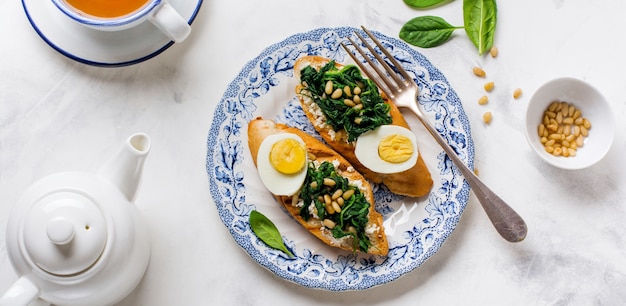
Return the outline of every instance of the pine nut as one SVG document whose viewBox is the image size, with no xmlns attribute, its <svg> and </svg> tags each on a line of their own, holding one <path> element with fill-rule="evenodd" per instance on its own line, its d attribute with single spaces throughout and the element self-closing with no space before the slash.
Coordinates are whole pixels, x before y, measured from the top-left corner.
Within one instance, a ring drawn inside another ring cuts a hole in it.
<svg viewBox="0 0 626 306">
<path fill-rule="evenodd" d="M 555 118 L 558 124 L 564 123 L 563 122 L 563 116 L 562 112 L 560 112 L 556 114 L 556 118 Z"/>
<path fill-rule="evenodd" d="M 554 145 L 556 141 L 554 139 L 550 139 L 552 140 L 548 140 L 544 145 L 547 147 L 551 147 L 554 146 Z"/>
<path fill-rule="evenodd" d="M 336 89 L 332 92 L 331 98 L 334 99 L 340 99 L 338 98 L 342 97 L 343 93 L 342 89 L 338 89 L 340 88 Z"/>
<path fill-rule="evenodd" d="M 340 213 L 341 212 L 341 208 L 336 201 L 333 201 L 332 204 L 332 206 L 336 213 Z"/>
<path fill-rule="evenodd" d="M 548 139 L 553 140 L 561 140 L 562 138 L 562 134 L 554 133 L 556 134 L 550 134 L 548 138 Z"/>
<path fill-rule="evenodd" d="M 329 219 L 324 219 L 323 222 L 324 226 L 330 229 L 332 229 L 336 226 L 335 222 Z"/>
<path fill-rule="evenodd" d="M 577 149 L 569 148 L 567 150 L 570 157 L 572 157 L 576 156 L 577 151 L 575 150 Z"/>
<path fill-rule="evenodd" d="M 330 205 L 332 201 L 330 195 L 326 194 L 323 197 L 325 205 Z"/>
<path fill-rule="evenodd" d="M 333 213 L 334 215 L 335 211 L 332 206 L 331 204 L 327 204 L 329 205 L 325 205 L 325 209 L 327 213 L 332 215 Z"/>
<path fill-rule="evenodd" d="M 561 103 L 559 103 L 555 101 L 556 102 L 552 102 L 548 108 L 549 111 L 551 112 L 555 112 L 557 108 L 560 104 Z"/>
<path fill-rule="evenodd" d="M 579 126 L 582 125 L 583 125 L 584 119 L 579 117 L 580 118 L 576 118 L 574 121 L 574 124 Z"/>
<path fill-rule="evenodd" d="M 522 93 L 522 92 L 521 88 L 516 88 L 513 93 L 513 98 L 515 99 L 519 99 L 521 97 Z"/>
<path fill-rule="evenodd" d="M 576 107 L 572 105 L 570 105 L 568 110 L 568 114 L 566 114 L 570 117 L 572 117 L 575 111 L 576 111 Z"/>
<path fill-rule="evenodd" d="M 336 199 L 336 202 L 341 206 L 345 205 L 344 204 L 344 200 L 343 197 L 340 197 Z"/>
<path fill-rule="evenodd" d="M 583 120 L 583 127 L 585 127 L 588 131 L 591 127 L 591 124 L 589 120 L 585 118 Z"/>
<path fill-rule="evenodd" d="M 363 108 L 363 104 L 357 104 L 351 108 L 353 108 L 353 109 L 357 111 L 362 109 Z"/>
<path fill-rule="evenodd" d="M 576 140 L 575 144 L 576 143 L 578 147 L 582 147 L 584 144 L 584 139 L 583 135 L 579 135 L 576 139 Z"/>
<path fill-rule="evenodd" d="M 343 192 L 341 189 L 337 189 L 331 196 L 332 201 L 333 200 L 335 200 L 340 197 L 342 197 L 340 196 L 344 193 Z"/>
<path fill-rule="evenodd" d="M 344 99 L 344 101 L 343 101 L 346 106 L 351 107 L 355 106 L 356 105 L 353 100 L 349 99 Z"/>
<path fill-rule="evenodd" d="M 358 117 L 354 119 L 354 123 L 358 125 L 360 125 L 362 121 L 362 117 Z"/>
<path fill-rule="evenodd" d="M 351 225 L 351 227 L 350 225 L 347 229 L 347 231 L 353 234 L 357 234 L 357 231 L 355 227 Z"/>
<path fill-rule="evenodd" d="M 484 105 L 488 103 L 488 97 L 485 95 L 483 96 L 478 100 L 478 104 L 480 105 Z"/>
<path fill-rule="evenodd" d="M 587 137 L 589 132 L 588 133 L 588 129 L 583 126 L 580 127 L 581 133 L 581 135 L 585 137 Z"/>
<path fill-rule="evenodd" d="M 294 206 L 298 203 L 299 199 L 299 194 L 297 193 L 293 195 L 291 201 L 292 205 L 294 205 Z"/>
<path fill-rule="evenodd" d="M 569 108 L 569 104 L 567 102 L 563 101 L 561 103 L 561 109 L 562 115 L 566 116 L 568 114 Z"/>
<path fill-rule="evenodd" d="M 574 123 L 574 119 L 571 117 L 566 117 L 568 118 L 564 118 L 562 123 L 565 124 L 566 124 L 570 125 Z"/>
<path fill-rule="evenodd" d="M 555 148 L 551 146 L 546 146 L 545 149 L 547 153 L 551 153 L 553 152 Z"/>
<path fill-rule="evenodd" d="M 316 160 L 317 157 L 312 153 L 308 152 L 308 159 L 312 161 L 315 160 Z"/>
<path fill-rule="evenodd" d="M 473 67 L 473 71 L 474 75 L 478 76 L 479 77 L 483 77 L 483 79 L 486 75 L 486 73 L 482 68 L 478 67 Z"/>
<path fill-rule="evenodd" d="M 558 125 L 556 124 L 549 124 L 547 127 L 548 130 L 554 132 L 556 132 L 558 128 Z"/>
<path fill-rule="evenodd" d="M 357 86 L 357 88 L 356 86 L 353 90 L 353 94 L 355 95 L 359 95 L 362 91 L 361 88 Z"/>
<path fill-rule="evenodd" d="M 565 127 L 564 125 L 563 133 L 566 137 L 570 135 L 571 133 L 571 125 L 566 125 Z"/>
<path fill-rule="evenodd" d="M 556 118 L 556 113 L 552 111 L 546 111 L 544 114 L 549 118 L 553 119 Z"/>
<path fill-rule="evenodd" d="M 351 199 L 349 198 L 356 192 L 352 189 L 349 189 L 344 192 L 343 191 L 342 198 L 345 200 Z"/>
<path fill-rule="evenodd" d="M 352 93 L 350 87 L 346 85 L 347 86 L 344 86 L 343 90 L 346 96 L 351 97 L 352 95 Z"/>
<path fill-rule="evenodd" d="M 312 181 L 314 182 L 311 182 L 309 186 L 310 186 L 311 189 L 314 189 L 318 187 L 318 185 L 317 181 Z"/>
<path fill-rule="evenodd" d="M 492 120 L 492 114 L 491 112 L 487 112 L 483 114 L 483 120 L 485 124 L 490 124 Z"/>
<path fill-rule="evenodd" d="M 336 185 L 336 182 L 332 179 L 328 178 L 324 178 L 323 181 L 323 185 L 327 186 L 331 186 L 331 187 Z"/>
<path fill-rule="evenodd" d="M 492 58 L 498 57 L 497 56 L 499 52 L 498 53 L 498 48 L 496 46 L 492 46 L 492 48 L 490 50 L 490 54 Z"/>
<path fill-rule="evenodd" d="M 495 85 L 494 82 L 489 82 L 484 85 L 484 87 L 485 91 L 490 92 L 493 90 Z"/>
<path fill-rule="evenodd" d="M 361 103 L 361 99 L 359 95 L 357 94 L 355 94 L 353 98 L 354 103 L 359 104 Z M 357 87 L 358 88 L 357 86 L 355 89 L 355 91 Z"/>
<path fill-rule="evenodd" d="M 329 95 L 333 93 L 333 86 L 334 86 L 332 81 L 330 80 L 328 80 L 325 85 L 325 93 Z"/>
</svg>

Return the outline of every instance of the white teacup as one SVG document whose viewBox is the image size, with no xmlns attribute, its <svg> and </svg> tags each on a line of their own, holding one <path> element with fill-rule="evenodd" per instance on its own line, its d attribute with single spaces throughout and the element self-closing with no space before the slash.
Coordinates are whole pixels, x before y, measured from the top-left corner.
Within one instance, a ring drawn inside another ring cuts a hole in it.
<svg viewBox="0 0 626 306">
<path fill-rule="evenodd" d="M 93 29 L 105 31 L 116 31 L 131 28 L 138 25 L 147 20 L 151 22 L 169 38 L 175 42 L 181 42 L 190 34 L 191 28 L 187 21 L 181 17 L 179 13 L 165 0 L 52 0 L 56 7 L 73 20 L 81 24 Z"/>
</svg>

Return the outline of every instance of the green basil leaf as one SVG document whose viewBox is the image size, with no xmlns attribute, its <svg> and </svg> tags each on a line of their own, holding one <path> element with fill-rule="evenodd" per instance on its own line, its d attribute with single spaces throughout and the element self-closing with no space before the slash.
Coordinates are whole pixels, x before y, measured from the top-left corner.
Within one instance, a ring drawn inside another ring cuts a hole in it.
<svg viewBox="0 0 626 306">
<path fill-rule="evenodd" d="M 479 56 L 490 49 L 493 45 L 496 27 L 497 15 L 497 9 L 496 0 L 464 0 L 463 4 L 464 22 L 464 27 L 468 36 L 478 50 Z"/>
<path fill-rule="evenodd" d="M 429 8 L 439 4 L 441 4 L 445 2 L 451 1 L 453 0 L 404 0 L 404 3 L 411 7 L 420 9 Z"/>
<path fill-rule="evenodd" d="M 291 257 L 295 256 L 288 250 L 283 241 L 281 235 L 276 227 L 271 220 L 259 212 L 255 210 L 250 212 L 249 221 L 251 228 L 257 237 L 269 246 L 275 249 L 282 251 Z"/>
<path fill-rule="evenodd" d="M 452 26 L 441 17 L 433 16 L 421 16 L 412 19 L 405 23 L 401 29 L 399 35 L 401 39 L 412 45 L 424 48 L 429 48 L 438 46 L 448 41 L 455 30 L 463 27 Z"/>
</svg>

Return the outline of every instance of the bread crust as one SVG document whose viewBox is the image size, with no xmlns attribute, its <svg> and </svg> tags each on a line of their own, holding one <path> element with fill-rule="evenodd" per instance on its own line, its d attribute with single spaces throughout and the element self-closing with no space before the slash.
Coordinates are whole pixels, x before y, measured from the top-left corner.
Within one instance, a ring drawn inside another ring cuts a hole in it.
<svg viewBox="0 0 626 306">
<path fill-rule="evenodd" d="M 292 133 L 298 135 L 305 143 L 307 148 L 307 152 L 314 155 L 318 161 L 339 162 L 337 167 L 340 171 L 340 175 L 347 178 L 350 182 L 361 181 L 360 185 L 365 197 L 370 204 L 367 227 L 373 228 L 372 233 L 367 234 L 372 244 L 366 253 L 386 256 L 389 250 L 387 238 L 384 232 L 383 221 L 382 215 L 375 210 L 375 202 L 373 192 L 371 186 L 361 174 L 354 170 L 348 161 L 336 152 L 317 139 L 307 133 L 295 128 L 258 117 L 249 122 L 248 129 L 248 144 L 255 166 L 257 165 L 257 156 L 259 147 L 265 138 L 271 135 L 281 133 Z M 289 196 L 279 196 L 273 195 L 298 223 L 299 223 L 312 234 L 330 246 L 338 247 L 342 249 L 353 251 L 353 244 L 349 242 L 338 244 L 336 239 L 333 238 L 331 232 L 323 227 L 321 220 L 315 218 L 311 218 L 306 222 L 300 215 L 300 208 L 292 204 L 293 197 Z"/>
<path fill-rule="evenodd" d="M 320 124 L 319 116 L 325 116 L 315 109 L 317 104 L 310 97 L 305 94 L 306 89 L 299 84 L 296 88 L 296 93 L 300 101 L 305 114 L 317 131 L 328 145 L 342 156 L 370 181 L 377 184 L 382 183 L 392 192 L 401 195 L 413 197 L 420 197 L 428 194 L 434 184 L 430 173 L 422 157 L 421 153 L 418 152 L 418 158 L 416 164 L 411 168 L 405 171 L 397 173 L 386 174 L 374 172 L 361 164 L 357 158 L 355 152 L 355 142 L 348 142 L 346 131 L 334 131 L 329 124 Z M 330 59 L 318 56 L 305 56 L 295 61 L 294 68 L 295 76 L 300 80 L 300 71 L 307 66 L 311 66 L 317 70 L 328 63 Z M 396 125 L 411 129 L 396 105 L 383 94 L 381 95 L 390 108 L 390 113 L 392 120 L 392 125 Z M 335 66 L 341 67 L 341 64 L 335 62 Z"/>
</svg>

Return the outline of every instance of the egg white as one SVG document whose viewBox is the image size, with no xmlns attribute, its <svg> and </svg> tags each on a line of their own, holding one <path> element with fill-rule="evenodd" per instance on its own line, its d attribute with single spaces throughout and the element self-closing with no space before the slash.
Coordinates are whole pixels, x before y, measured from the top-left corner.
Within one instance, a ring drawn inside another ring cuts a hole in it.
<svg viewBox="0 0 626 306">
<path fill-rule="evenodd" d="M 416 164 L 418 157 L 418 150 L 416 137 L 412 131 L 404 127 L 393 125 L 383 125 L 371 131 L 364 133 L 358 137 L 355 147 L 355 154 L 360 163 L 372 171 L 385 174 L 401 172 L 409 169 Z M 407 161 L 399 163 L 394 163 L 383 160 L 378 153 L 378 146 L 382 139 L 393 134 L 397 134 L 409 138 L 413 146 L 413 153 Z"/>
<path fill-rule="evenodd" d="M 297 135 L 288 133 L 281 133 L 268 136 L 264 139 L 259 148 L 257 155 L 257 169 L 262 182 L 271 193 L 282 196 L 289 196 L 293 195 L 299 191 L 306 177 L 307 170 L 308 158 L 305 149 L 305 165 L 301 170 L 293 174 L 284 174 L 276 170 L 272 165 L 270 161 L 270 153 L 272 148 L 275 143 L 281 140 L 290 138 L 296 140 L 306 149 L 306 143 Z"/>
</svg>

